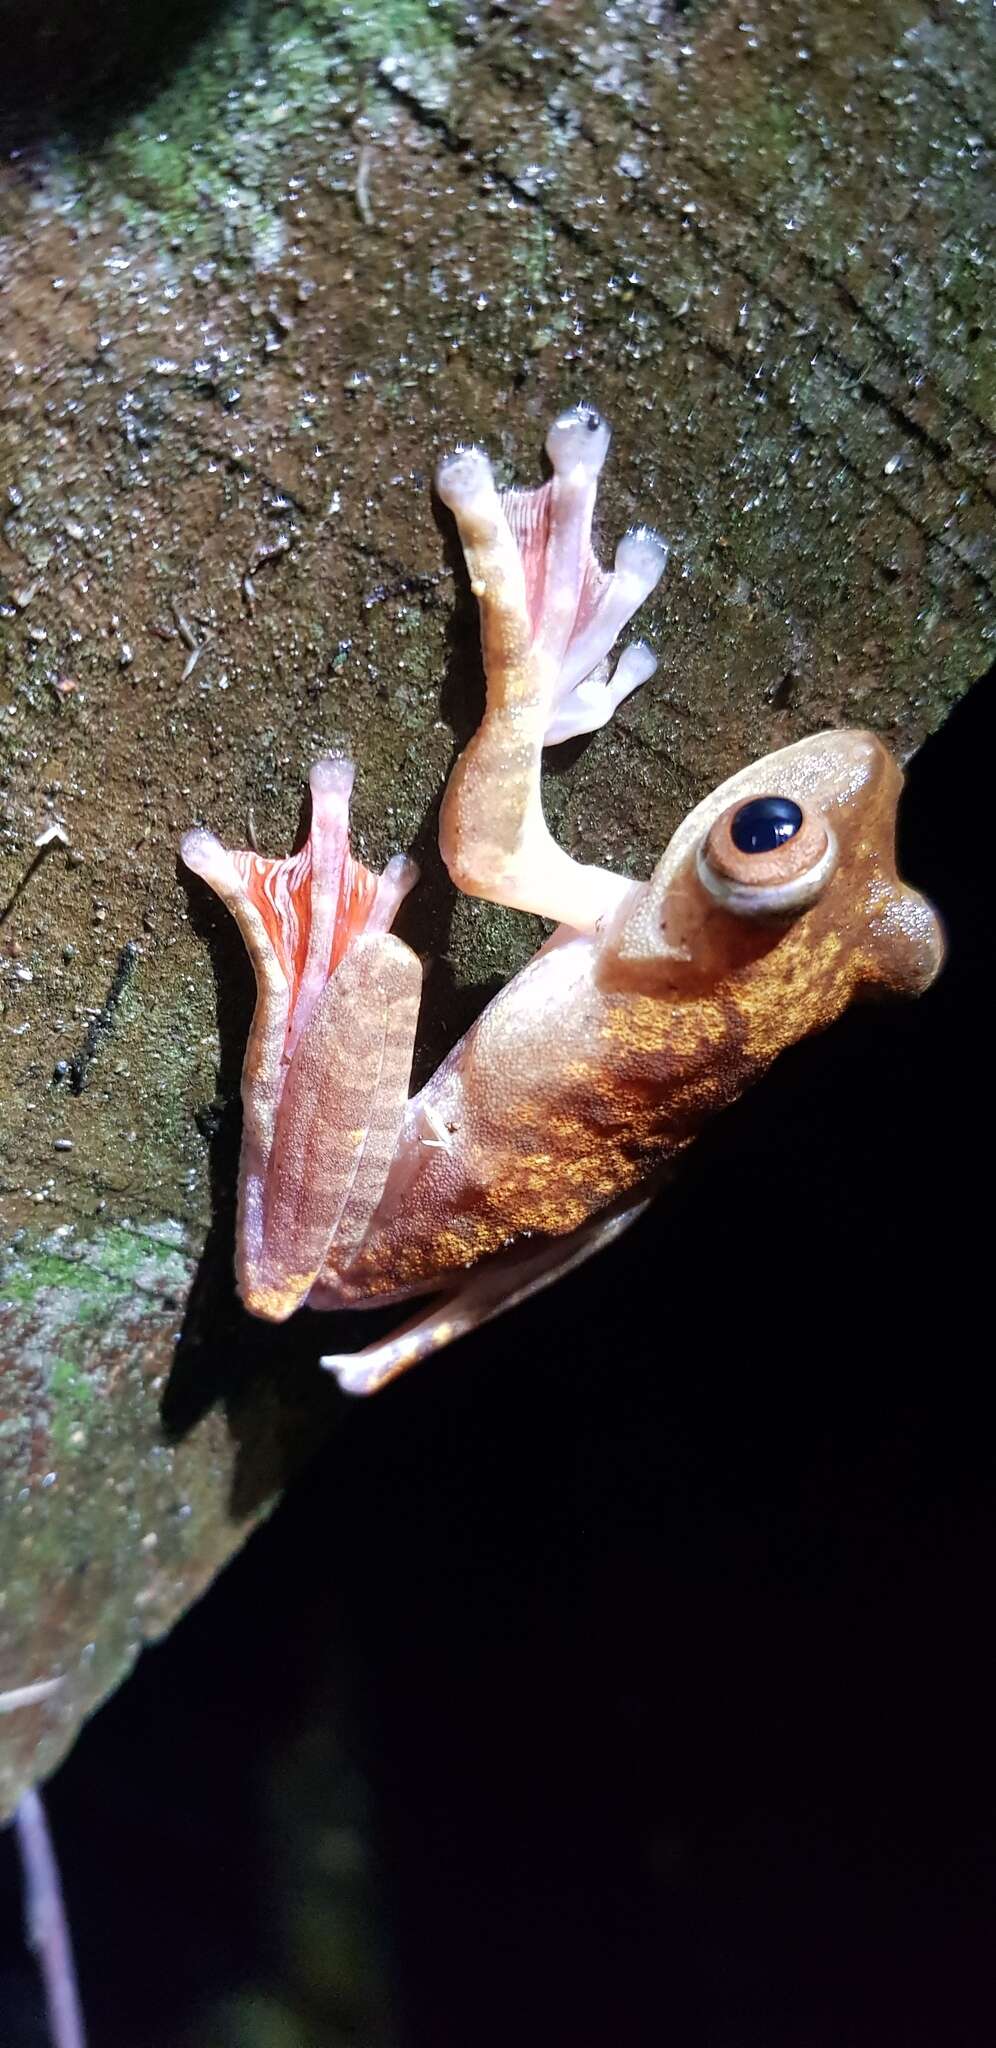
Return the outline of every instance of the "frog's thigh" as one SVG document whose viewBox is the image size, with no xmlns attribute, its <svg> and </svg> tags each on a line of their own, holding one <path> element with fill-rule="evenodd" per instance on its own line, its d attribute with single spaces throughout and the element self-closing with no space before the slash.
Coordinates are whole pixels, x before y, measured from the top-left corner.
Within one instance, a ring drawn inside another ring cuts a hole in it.
<svg viewBox="0 0 996 2048">
<path fill-rule="evenodd" d="M 476 1269 L 459 1292 L 429 1304 L 390 1338 L 351 1354 L 323 1356 L 321 1365 L 335 1374 L 344 1392 L 368 1395 L 434 1351 L 441 1348 L 556 1281 L 618 1237 L 647 1207 L 649 1198 L 589 1222 L 566 1239 L 537 1251 L 502 1256 Z"/>
<path fill-rule="evenodd" d="M 406 1105 L 421 985 L 421 966 L 411 950 L 391 934 L 376 934 L 356 940 L 325 987 L 291 1060 L 279 1105 L 264 1200 L 264 1230 L 258 1273 L 253 1276 L 246 1304 L 254 1311 L 280 1320 L 304 1301 L 333 1244 L 345 1262 L 360 1243 L 380 1198 L 397 1143 Z"/>
</svg>

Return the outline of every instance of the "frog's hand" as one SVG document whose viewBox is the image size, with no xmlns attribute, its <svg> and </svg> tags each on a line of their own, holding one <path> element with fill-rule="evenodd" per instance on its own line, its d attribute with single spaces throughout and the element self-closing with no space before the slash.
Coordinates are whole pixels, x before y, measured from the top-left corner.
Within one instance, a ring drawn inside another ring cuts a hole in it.
<svg viewBox="0 0 996 2048">
<path fill-rule="evenodd" d="M 452 878 L 465 892 L 533 911 L 580 930 L 592 930 L 616 907 L 628 884 L 621 878 L 574 861 L 552 840 L 543 817 L 540 781 L 542 748 L 606 724 L 616 706 L 654 671 L 654 658 L 643 642 L 626 649 L 612 676 L 607 661 L 621 628 L 658 582 L 668 553 L 660 538 L 641 527 L 626 535 L 617 549 L 613 572 L 605 574 L 592 551 L 590 536 L 598 479 L 609 444 L 609 428 L 592 407 L 578 406 L 555 421 L 546 440 L 554 475 L 539 489 L 498 494 L 487 457 L 480 449 L 461 449 L 440 464 L 436 480 L 439 495 L 454 514 L 480 614 L 487 697 L 484 720 L 452 773 L 440 816 L 440 846 Z"/>
<path fill-rule="evenodd" d="M 247 1231 L 240 1237 L 239 1288 L 248 1309 L 271 1320 L 284 1320 L 305 1300 L 331 1250 L 346 1263 L 359 1245 L 382 1194 L 406 1108 L 422 975 L 419 960 L 404 943 L 387 933 L 359 936 L 325 985 L 290 1061 L 280 1099 L 263 1194 L 261 1231 L 257 1243 Z"/>
<path fill-rule="evenodd" d="M 547 1243 L 537 1250 L 501 1255 L 474 1270 L 458 1293 L 431 1302 L 391 1337 L 352 1354 L 323 1356 L 321 1365 L 335 1374 L 343 1390 L 353 1394 L 371 1394 L 418 1362 L 561 1278 L 617 1238 L 649 1206 L 649 1197 L 610 1214 L 599 1216 L 559 1242 Z"/>
</svg>

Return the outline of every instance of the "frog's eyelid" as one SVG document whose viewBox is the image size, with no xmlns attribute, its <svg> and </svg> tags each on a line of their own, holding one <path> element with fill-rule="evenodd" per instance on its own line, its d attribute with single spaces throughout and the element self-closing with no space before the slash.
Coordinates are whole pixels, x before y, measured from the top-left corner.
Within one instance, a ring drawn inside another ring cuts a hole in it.
<svg viewBox="0 0 996 2048">
<path fill-rule="evenodd" d="M 720 875 L 710 866 L 707 856 L 707 838 L 700 842 L 696 857 L 698 879 L 710 896 L 733 914 L 743 917 L 776 918 L 798 914 L 813 904 L 826 886 L 837 864 L 838 845 L 832 830 L 826 826 L 826 843 L 820 856 L 808 869 L 783 883 L 745 884 Z"/>
</svg>

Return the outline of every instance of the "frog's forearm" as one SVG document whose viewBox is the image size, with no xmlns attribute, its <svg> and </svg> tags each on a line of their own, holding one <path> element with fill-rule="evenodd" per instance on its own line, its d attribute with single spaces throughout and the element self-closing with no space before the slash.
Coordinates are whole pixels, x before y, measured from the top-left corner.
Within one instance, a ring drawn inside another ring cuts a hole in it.
<svg viewBox="0 0 996 2048">
<path fill-rule="evenodd" d="M 643 646 L 628 650 L 611 681 L 597 674 L 619 631 L 655 584 L 667 558 L 663 543 L 642 529 L 620 542 L 614 573 L 605 576 L 591 551 L 590 532 L 598 478 L 608 447 L 609 429 L 591 408 L 579 407 L 556 421 L 546 441 L 554 472 L 550 482 L 534 491 L 498 495 L 487 456 L 479 449 L 462 449 L 439 465 L 436 488 L 455 516 L 480 614 L 487 697 L 484 720 L 454 769 L 440 814 L 440 845 L 453 881 L 466 892 L 528 910 L 585 931 L 594 930 L 617 907 L 628 886 L 626 879 L 576 862 L 553 841 L 543 817 L 540 774 L 543 746 L 604 723 L 616 704 L 653 671 L 653 658 Z"/>
</svg>

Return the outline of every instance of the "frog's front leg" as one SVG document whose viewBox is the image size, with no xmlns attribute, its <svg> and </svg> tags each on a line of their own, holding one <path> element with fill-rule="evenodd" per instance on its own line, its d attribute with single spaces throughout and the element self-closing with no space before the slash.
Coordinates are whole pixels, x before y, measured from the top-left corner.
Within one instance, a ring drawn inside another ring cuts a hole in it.
<svg viewBox="0 0 996 2048">
<path fill-rule="evenodd" d="M 592 931 L 617 907 L 629 885 L 623 878 L 572 860 L 552 839 L 543 816 L 540 781 L 542 748 L 604 725 L 619 702 L 653 673 L 654 657 L 642 641 L 626 649 L 611 676 L 607 661 L 618 634 L 661 577 L 668 553 L 664 543 L 646 528 L 633 529 L 619 544 L 612 573 L 602 571 L 589 539 L 598 479 L 609 445 L 609 427 L 591 407 L 579 406 L 558 418 L 546 439 L 553 477 L 536 490 L 498 494 L 487 455 L 477 448 L 461 449 L 440 464 L 435 482 L 441 499 L 454 513 L 480 613 L 487 696 L 484 719 L 450 777 L 440 816 L 440 845 L 452 878 L 463 891 L 537 913 L 581 931 Z"/>
<path fill-rule="evenodd" d="M 565 1238 L 536 1248 L 497 1256 L 474 1270 L 459 1291 L 428 1303 L 393 1335 L 354 1353 L 322 1356 L 320 1365 L 334 1373 L 342 1390 L 352 1394 L 371 1394 L 418 1362 L 550 1285 L 615 1240 L 648 1207 L 649 1197 L 595 1218 Z"/>
<path fill-rule="evenodd" d="M 305 1300 L 334 1243 L 345 1261 L 357 1247 L 381 1196 L 405 1112 L 422 973 L 416 956 L 387 930 L 403 897 L 416 878 L 414 863 L 397 856 L 379 877 L 351 858 L 347 814 L 354 770 L 347 760 L 319 761 L 311 773 L 312 823 L 305 848 L 286 860 L 268 860 L 248 851 L 227 851 L 211 833 L 197 827 L 182 840 L 181 857 L 217 894 L 236 918 L 255 970 L 257 1001 L 243 1068 L 243 1124 L 236 1263 L 239 1292 L 250 1311 L 271 1320 L 284 1320 Z"/>
</svg>

